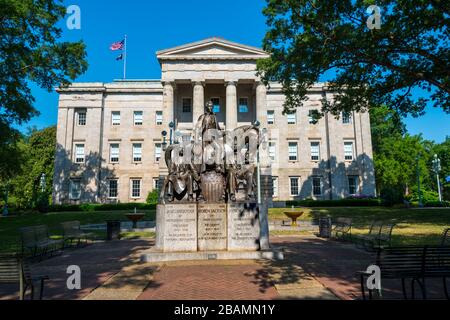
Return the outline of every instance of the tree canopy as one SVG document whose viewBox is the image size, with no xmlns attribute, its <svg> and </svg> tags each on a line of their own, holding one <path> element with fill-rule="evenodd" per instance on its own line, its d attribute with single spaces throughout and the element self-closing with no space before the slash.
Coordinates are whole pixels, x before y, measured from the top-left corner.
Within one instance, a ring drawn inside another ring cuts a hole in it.
<svg viewBox="0 0 450 320">
<path fill-rule="evenodd" d="M 57 42 L 63 32 L 56 24 L 65 16 L 66 10 L 62 0 L 0 0 L 0 157 L 0 163 L 8 159 L 5 155 L 10 153 L 1 150 L 10 148 L 11 144 L 18 138 L 18 134 L 13 128 L 14 124 L 20 125 L 39 113 L 33 105 L 35 101 L 31 92 L 30 83 L 34 83 L 50 92 L 55 86 L 66 85 L 87 70 L 86 49 L 83 42 Z"/>
<path fill-rule="evenodd" d="M 271 58 L 262 60 L 258 63 L 259 72 L 265 81 L 280 81 L 286 94 L 285 111 L 302 106 L 306 99 L 307 89 L 325 73 L 330 76 L 329 89 L 337 92 L 335 101 L 324 101 L 323 111 L 337 115 L 343 110 L 347 111 L 354 110 L 361 111 L 375 106 L 386 105 L 403 116 L 409 114 L 415 116 L 423 114 L 425 106 L 429 103 L 450 113 L 450 41 L 449 36 L 450 14 L 450 2 L 445 0 L 380 0 L 376 1 L 364 0 L 267 0 L 267 5 L 263 12 L 267 20 L 268 30 L 263 42 L 265 50 L 272 54 Z M 366 11 L 369 5 L 377 4 L 381 10 L 381 29 L 368 29 L 367 22 L 369 15 Z M 426 93 L 419 96 L 411 94 L 414 88 Z"/>
</svg>

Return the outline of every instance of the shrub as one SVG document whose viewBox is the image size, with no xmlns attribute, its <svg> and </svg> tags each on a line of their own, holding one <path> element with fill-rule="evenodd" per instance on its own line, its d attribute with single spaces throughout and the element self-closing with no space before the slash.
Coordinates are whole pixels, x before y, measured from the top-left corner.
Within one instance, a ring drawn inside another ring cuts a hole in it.
<svg viewBox="0 0 450 320">
<path fill-rule="evenodd" d="M 429 190 L 423 188 L 421 189 L 422 201 L 424 204 L 428 202 L 438 202 L 439 198 L 439 194 L 435 191 Z M 411 193 L 406 197 L 408 201 L 419 201 L 418 188 L 415 186 L 411 188 Z"/>
<path fill-rule="evenodd" d="M 384 206 L 392 206 L 396 204 L 403 204 L 404 198 L 403 191 L 401 188 L 391 187 L 385 187 L 381 190 L 380 195 L 381 198 Z"/>
<path fill-rule="evenodd" d="M 159 194 L 158 190 L 154 189 L 156 190 L 154 190 L 148 194 L 146 201 L 147 204 L 157 204 L 159 199 Z"/>
<path fill-rule="evenodd" d="M 429 201 L 425 203 L 425 207 L 450 207 L 450 202 L 448 201 L 441 201 L 443 202 L 437 201 Z"/>
<path fill-rule="evenodd" d="M 309 200 L 289 201 L 285 202 L 287 207 L 295 206 L 312 207 L 329 207 L 360 206 L 368 207 L 369 206 L 381 206 L 381 199 L 367 198 L 369 199 L 351 199 L 329 200 Z"/>
<path fill-rule="evenodd" d="M 92 204 L 70 205 L 53 205 L 49 207 L 49 211 L 54 212 L 90 212 L 107 211 L 128 210 L 132 211 L 135 207 L 138 210 L 153 210 L 156 208 L 156 204 L 136 203 L 120 203 L 118 204 Z"/>
</svg>

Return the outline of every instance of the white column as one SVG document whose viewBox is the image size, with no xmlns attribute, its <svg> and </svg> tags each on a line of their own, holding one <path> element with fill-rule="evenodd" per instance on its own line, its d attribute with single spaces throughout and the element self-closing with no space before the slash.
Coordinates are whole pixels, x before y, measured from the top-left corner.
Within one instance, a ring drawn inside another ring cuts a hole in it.
<svg viewBox="0 0 450 320">
<path fill-rule="evenodd" d="M 204 113 L 204 108 L 205 104 L 204 97 L 204 86 L 202 82 L 194 82 L 193 91 L 193 121 L 194 125 L 198 120 L 200 116 Z"/>
<path fill-rule="evenodd" d="M 164 83 L 163 92 L 163 112 L 165 121 L 164 125 L 168 126 L 170 122 L 174 121 L 174 83 L 172 82 L 166 82 Z"/>
<path fill-rule="evenodd" d="M 262 127 L 266 126 L 267 120 L 267 90 L 265 85 L 261 82 L 257 82 L 256 85 L 256 110 L 257 120 L 260 121 Z"/>
<path fill-rule="evenodd" d="M 238 124 L 237 117 L 237 90 L 236 83 L 232 81 L 226 83 L 226 130 L 232 130 L 236 128 Z"/>
</svg>

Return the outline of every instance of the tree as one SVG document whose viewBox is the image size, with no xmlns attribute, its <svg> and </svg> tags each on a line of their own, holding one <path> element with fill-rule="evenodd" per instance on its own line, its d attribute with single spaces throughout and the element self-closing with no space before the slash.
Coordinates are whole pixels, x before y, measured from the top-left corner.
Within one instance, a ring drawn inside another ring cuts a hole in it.
<svg viewBox="0 0 450 320">
<path fill-rule="evenodd" d="M 12 194 L 15 199 L 17 206 L 21 208 L 25 208 L 36 207 L 38 204 L 42 204 L 50 198 L 52 190 L 55 155 L 56 137 L 56 125 L 42 130 L 34 130 L 24 140 L 22 150 L 24 160 L 21 169 L 22 173 L 16 176 L 12 181 Z M 40 181 L 42 174 L 45 174 L 45 191 L 41 192 Z"/>
<path fill-rule="evenodd" d="M 267 5 L 263 12 L 266 17 L 269 29 L 263 41 L 264 49 L 272 54 L 271 58 L 258 61 L 258 71 L 266 83 L 273 80 L 281 82 L 286 96 L 285 113 L 304 104 L 308 88 L 325 74 L 332 74 L 329 86 L 337 95 L 335 101 L 324 101 L 322 111 L 337 115 L 343 110 L 347 111 L 354 110 L 359 111 L 376 106 L 385 105 L 403 116 L 409 114 L 416 116 L 422 114 L 428 102 L 450 113 L 450 42 L 449 37 L 450 15 L 450 3 L 445 0 L 414 1 L 408 0 L 387 0 L 381 1 L 359 0 L 267 0 Z M 381 8 L 381 29 L 369 29 L 366 22 L 368 18 L 367 7 L 377 3 Z M 417 87 L 429 93 L 427 97 L 415 97 L 410 93 Z"/>
<path fill-rule="evenodd" d="M 432 151 L 432 154 L 437 154 L 441 162 L 440 180 L 443 191 L 443 198 L 446 200 L 450 200 L 450 182 L 446 182 L 446 177 L 450 177 L 450 136 L 447 136 L 445 141 L 443 143 L 435 145 Z M 432 181 L 434 190 L 437 190 L 437 183 L 435 177 L 435 172 L 432 172 L 433 177 Z M 432 165 L 430 162 L 430 168 Z"/>
<path fill-rule="evenodd" d="M 370 109 L 370 117 L 373 149 L 374 153 L 378 153 L 383 144 L 385 137 L 396 137 L 401 138 L 407 132 L 406 127 L 401 116 L 395 111 L 390 109 L 386 106 L 381 106 Z"/>
<path fill-rule="evenodd" d="M 13 124 L 21 124 L 39 113 L 33 106 L 34 100 L 29 85 L 31 81 L 39 86 L 50 91 L 57 85 L 66 85 L 87 70 L 86 52 L 84 42 L 57 42 L 63 31 L 55 25 L 66 15 L 62 0 L 0 0 L 0 155 L 0 163 L 11 158 L 8 148 L 18 137 L 17 133 L 12 128 Z"/>
</svg>

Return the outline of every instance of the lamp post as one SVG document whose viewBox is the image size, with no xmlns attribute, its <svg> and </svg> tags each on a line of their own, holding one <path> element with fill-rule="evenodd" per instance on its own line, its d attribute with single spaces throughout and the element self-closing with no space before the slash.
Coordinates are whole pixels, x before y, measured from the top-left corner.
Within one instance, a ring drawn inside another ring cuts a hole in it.
<svg viewBox="0 0 450 320">
<path fill-rule="evenodd" d="M 9 187 L 9 183 L 7 182 L 5 186 L 5 204 L 3 209 L 2 214 L 4 217 L 8 216 L 9 212 L 8 211 L 8 197 Z"/>
<path fill-rule="evenodd" d="M 417 169 L 417 175 L 418 191 L 419 203 L 419 207 L 423 207 L 422 198 L 421 190 L 420 185 L 420 169 L 419 164 L 420 158 L 420 154 L 418 154 L 416 158 L 417 166 L 416 171 Z"/>
<path fill-rule="evenodd" d="M 169 123 L 170 133 L 170 137 L 169 142 L 171 146 L 173 142 L 173 132 L 175 125 L 175 124 L 173 121 Z"/>
<path fill-rule="evenodd" d="M 45 192 L 46 184 L 46 177 L 45 173 L 42 173 L 40 178 L 40 182 L 41 192 L 43 193 Z"/>
<path fill-rule="evenodd" d="M 433 166 L 433 169 L 436 174 L 437 184 L 439 197 L 439 201 L 442 202 L 442 197 L 440 184 L 439 173 L 441 170 L 440 159 L 439 159 L 437 154 L 435 154 L 432 162 Z"/>
<path fill-rule="evenodd" d="M 161 132 L 162 138 L 163 136 L 163 141 L 162 145 L 163 151 L 165 151 L 167 146 L 167 142 L 166 140 L 167 134 L 167 130 L 166 132 L 165 130 Z"/>
</svg>

